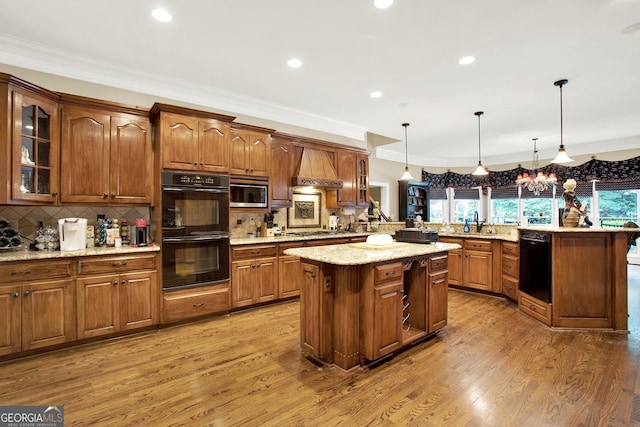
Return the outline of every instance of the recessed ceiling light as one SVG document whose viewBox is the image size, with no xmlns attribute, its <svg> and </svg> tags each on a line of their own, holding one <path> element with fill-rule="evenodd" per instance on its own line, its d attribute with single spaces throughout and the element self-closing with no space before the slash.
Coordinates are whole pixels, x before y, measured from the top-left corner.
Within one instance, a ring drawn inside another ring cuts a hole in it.
<svg viewBox="0 0 640 427">
<path fill-rule="evenodd" d="M 374 0 L 374 6 L 380 9 L 385 9 L 389 7 L 393 4 L 393 0 Z"/>
<path fill-rule="evenodd" d="M 293 59 L 289 59 L 287 63 L 289 67 L 294 68 L 298 68 L 302 66 L 302 61 L 296 58 L 291 58 Z"/>
<path fill-rule="evenodd" d="M 380 98 L 382 95 L 383 94 L 379 91 L 373 91 L 375 92 L 371 92 L 370 97 L 373 98 Z"/>
<path fill-rule="evenodd" d="M 460 65 L 468 65 L 474 62 L 475 61 L 475 57 L 471 56 L 466 56 L 464 57 L 463 57 L 458 61 Z"/>
<path fill-rule="evenodd" d="M 172 20 L 172 16 L 166 9 L 162 8 L 157 8 L 152 11 L 152 16 L 157 20 L 161 22 L 169 22 Z"/>
</svg>

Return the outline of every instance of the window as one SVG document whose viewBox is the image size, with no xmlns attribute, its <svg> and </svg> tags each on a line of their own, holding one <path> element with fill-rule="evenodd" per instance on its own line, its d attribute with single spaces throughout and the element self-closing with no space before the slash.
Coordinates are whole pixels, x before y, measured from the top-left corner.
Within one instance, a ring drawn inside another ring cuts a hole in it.
<svg viewBox="0 0 640 427">
<path fill-rule="evenodd" d="M 464 223 L 466 219 L 473 221 L 474 213 L 479 210 L 479 200 L 480 196 L 478 188 L 474 188 L 470 189 L 455 189 L 454 200 L 454 210 L 453 223 Z"/>
<path fill-rule="evenodd" d="M 428 209 L 429 217 L 427 221 L 437 223 L 443 223 L 444 221 L 445 204 L 447 199 L 446 189 L 441 189 L 429 188 L 428 193 L 428 203 L 429 205 Z"/>
<path fill-rule="evenodd" d="M 622 226 L 625 222 L 630 221 L 638 223 L 640 215 L 639 210 L 640 182 L 597 182 L 596 186 L 598 201 L 598 214 L 601 226 Z"/>
<path fill-rule="evenodd" d="M 518 188 L 514 186 L 514 187 L 491 189 L 491 221 L 495 224 L 517 224 L 519 219 L 518 210 Z"/>
</svg>

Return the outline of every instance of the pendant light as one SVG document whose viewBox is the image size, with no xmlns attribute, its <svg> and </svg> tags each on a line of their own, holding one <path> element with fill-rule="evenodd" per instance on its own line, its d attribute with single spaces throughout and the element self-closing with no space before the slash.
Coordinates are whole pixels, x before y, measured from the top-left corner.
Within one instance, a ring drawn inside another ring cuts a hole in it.
<svg viewBox="0 0 640 427">
<path fill-rule="evenodd" d="M 481 162 L 481 156 L 480 133 L 480 116 L 485 114 L 481 111 L 473 113 L 478 117 L 478 158 L 479 156 L 478 164 L 476 170 L 471 174 L 478 176 L 486 175 L 489 173 L 488 172 L 484 167 Z"/>
<path fill-rule="evenodd" d="M 553 159 L 551 163 L 561 164 L 568 163 L 574 161 L 566 153 L 563 142 L 563 115 L 562 92 L 562 86 L 568 83 L 568 79 L 561 79 L 553 83 L 560 88 L 560 143 L 559 150 L 557 156 Z"/>
<path fill-rule="evenodd" d="M 404 127 L 405 131 L 405 170 L 400 180 L 405 181 L 413 180 L 414 179 L 410 173 L 409 171 L 408 164 L 408 155 L 407 134 L 407 127 L 411 124 L 407 123 L 403 123 L 402 126 Z"/>
</svg>

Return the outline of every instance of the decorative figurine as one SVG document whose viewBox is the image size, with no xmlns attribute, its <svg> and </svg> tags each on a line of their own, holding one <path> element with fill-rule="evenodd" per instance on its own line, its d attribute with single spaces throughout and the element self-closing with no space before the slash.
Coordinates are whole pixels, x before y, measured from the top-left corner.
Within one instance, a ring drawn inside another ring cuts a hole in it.
<svg viewBox="0 0 640 427">
<path fill-rule="evenodd" d="M 565 203 L 565 207 L 562 218 L 564 227 L 568 227 L 589 226 L 593 225 L 587 215 L 587 201 L 580 202 L 574 192 L 577 185 L 575 179 L 567 179 L 563 185 L 564 191 L 563 195 Z"/>
</svg>

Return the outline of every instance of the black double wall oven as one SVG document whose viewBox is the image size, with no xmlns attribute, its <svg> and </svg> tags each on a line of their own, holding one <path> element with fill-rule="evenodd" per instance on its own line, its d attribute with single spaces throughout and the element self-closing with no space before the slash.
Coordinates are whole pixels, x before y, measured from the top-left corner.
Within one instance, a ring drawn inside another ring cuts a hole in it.
<svg viewBox="0 0 640 427">
<path fill-rule="evenodd" d="M 173 290 L 225 282 L 229 280 L 229 178 L 225 175 L 212 175 L 163 171 L 162 176 L 162 242 L 163 290 Z"/>
</svg>

